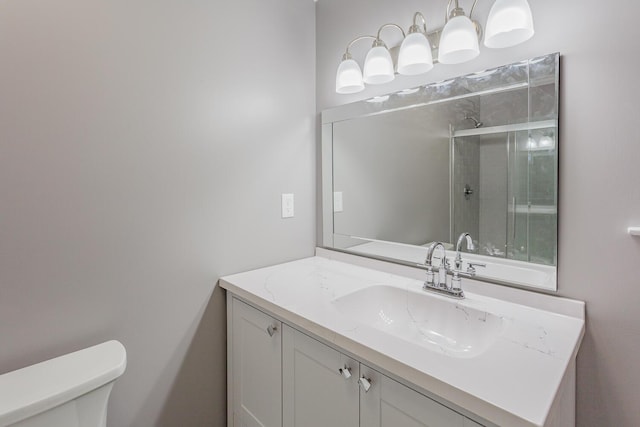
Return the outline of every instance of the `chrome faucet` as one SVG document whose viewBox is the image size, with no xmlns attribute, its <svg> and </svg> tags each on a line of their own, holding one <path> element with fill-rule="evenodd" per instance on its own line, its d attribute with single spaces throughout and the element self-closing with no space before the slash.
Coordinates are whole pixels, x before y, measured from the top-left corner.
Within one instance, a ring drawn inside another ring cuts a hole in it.
<svg viewBox="0 0 640 427">
<path fill-rule="evenodd" d="M 425 263 L 427 270 L 427 278 L 422 289 L 436 292 L 447 296 L 460 299 L 465 297 L 461 290 L 457 291 L 447 284 L 447 275 L 453 273 L 449 265 L 446 255 L 446 251 L 442 242 L 433 242 L 428 248 Z M 442 255 L 437 278 L 435 276 L 433 269 L 433 253 L 439 248 L 441 249 Z"/>
<path fill-rule="evenodd" d="M 462 245 L 466 239 L 466 244 L 467 250 L 471 251 L 475 250 L 475 245 L 474 247 L 473 241 L 470 234 L 464 231 L 459 237 L 457 241 L 456 248 L 456 255 L 454 263 L 455 270 L 460 270 L 462 267 L 462 260 L 461 253 Z"/>
<path fill-rule="evenodd" d="M 476 249 L 470 234 L 464 231 L 458 238 L 456 246 L 456 256 L 454 262 L 454 268 L 452 272 L 451 288 L 451 292 L 462 297 L 463 299 L 464 295 L 461 286 L 461 275 L 465 275 L 467 277 L 473 277 L 476 273 L 475 267 L 485 267 L 487 264 L 475 263 L 469 263 L 466 272 L 462 271 L 463 262 L 461 252 L 462 248 L 462 244 L 466 242 L 467 249 L 471 251 Z"/>
<path fill-rule="evenodd" d="M 446 275 L 448 268 L 448 261 L 446 257 L 446 251 L 442 242 L 433 242 L 428 248 L 425 263 L 427 270 L 427 279 L 423 288 L 441 289 L 446 288 Z M 441 248 L 442 256 L 440 266 L 438 269 L 438 277 L 436 282 L 434 271 L 433 273 L 433 255 L 437 248 Z"/>
<path fill-rule="evenodd" d="M 461 287 L 461 276 L 468 277 L 472 277 L 476 274 L 475 267 L 485 267 L 485 264 L 475 263 L 468 263 L 468 267 L 466 271 L 462 271 L 463 262 L 461 252 L 463 243 L 466 243 L 467 249 L 472 250 L 476 249 L 469 233 L 462 233 L 458 239 L 456 246 L 456 255 L 453 269 L 450 268 L 446 255 L 446 251 L 443 242 L 434 242 L 428 248 L 425 263 L 427 271 L 427 277 L 422 289 L 437 292 L 453 298 L 463 299 L 465 297 Z M 433 256 L 437 249 L 441 249 L 442 255 L 437 278 L 434 273 Z M 451 285 L 447 285 L 447 275 L 452 275 Z"/>
</svg>

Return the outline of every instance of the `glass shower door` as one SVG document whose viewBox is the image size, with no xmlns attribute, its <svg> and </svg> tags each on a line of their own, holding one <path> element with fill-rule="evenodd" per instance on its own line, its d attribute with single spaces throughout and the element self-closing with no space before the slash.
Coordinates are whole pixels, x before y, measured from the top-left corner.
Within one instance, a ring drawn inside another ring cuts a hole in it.
<svg viewBox="0 0 640 427">
<path fill-rule="evenodd" d="M 477 244 L 478 254 L 556 266 L 557 256 L 557 122 L 548 120 L 536 122 L 454 132 L 452 154 L 452 240 L 462 232 L 470 232 Z"/>
<path fill-rule="evenodd" d="M 529 130 L 510 132 L 508 145 L 509 159 L 507 239 L 506 250 L 508 258 L 541 264 L 556 265 L 557 257 L 557 248 L 555 244 L 557 235 L 557 161 L 556 138 L 557 134 L 555 125 Z"/>
</svg>

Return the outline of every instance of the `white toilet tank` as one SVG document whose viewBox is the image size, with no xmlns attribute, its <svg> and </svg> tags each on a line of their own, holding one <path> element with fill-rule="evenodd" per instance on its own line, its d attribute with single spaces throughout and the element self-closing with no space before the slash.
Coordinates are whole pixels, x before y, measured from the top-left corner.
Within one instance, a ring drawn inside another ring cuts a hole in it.
<svg viewBox="0 0 640 427">
<path fill-rule="evenodd" d="M 105 427 L 108 398 L 114 382 L 126 369 L 126 350 L 119 341 L 109 341 L 104 343 L 5 374 L 0 375 L 0 427 Z"/>
</svg>

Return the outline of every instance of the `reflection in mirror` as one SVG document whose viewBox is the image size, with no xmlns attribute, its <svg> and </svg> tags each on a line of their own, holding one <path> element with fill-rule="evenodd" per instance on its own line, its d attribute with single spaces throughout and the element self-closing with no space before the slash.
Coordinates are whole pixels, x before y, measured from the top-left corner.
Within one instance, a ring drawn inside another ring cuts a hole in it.
<svg viewBox="0 0 640 427">
<path fill-rule="evenodd" d="M 499 282 L 555 289 L 555 266 L 557 262 L 558 91 L 559 55 L 553 54 L 393 94 L 339 107 L 323 112 L 323 199 L 332 209 L 324 209 L 324 246 L 411 263 L 423 263 L 427 245 L 438 240 L 451 250 L 461 232 L 470 232 L 475 244 L 475 254 L 466 256 L 469 260 L 490 259 L 492 263 L 486 270 L 477 272 L 480 278 Z M 530 276 L 507 277 L 502 274 L 505 265 L 532 271 Z M 540 271 L 552 276 L 542 285 L 532 282 Z"/>
</svg>

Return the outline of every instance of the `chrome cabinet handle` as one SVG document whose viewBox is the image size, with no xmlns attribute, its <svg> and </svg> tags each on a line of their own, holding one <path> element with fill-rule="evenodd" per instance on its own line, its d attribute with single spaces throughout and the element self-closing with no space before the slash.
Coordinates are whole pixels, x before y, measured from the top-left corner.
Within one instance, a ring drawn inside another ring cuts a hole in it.
<svg viewBox="0 0 640 427">
<path fill-rule="evenodd" d="M 344 379 L 348 379 L 351 378 L 352 374 L 351 373 L 351 368 L 350 368 L 345 365 L 345 367 L 338 369 L 339 373 L 343 376 Z"/>
<path fill-rule="evenodd" d="M 278 330 L 277 326 L 269 325 L 266 330 L 270 337 L 273 337 L 277 330 Z"/>
<path fill-rule="evenodd" d="M 369 391 L 372 385 L 372 383 L 371 379 L 368 379 L 363 376 L 364 377 L 359 378 L 358 382 L 362 390 L 366 393 Z"/>
</svg>

